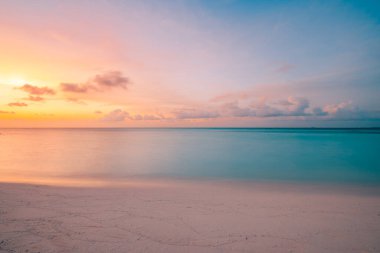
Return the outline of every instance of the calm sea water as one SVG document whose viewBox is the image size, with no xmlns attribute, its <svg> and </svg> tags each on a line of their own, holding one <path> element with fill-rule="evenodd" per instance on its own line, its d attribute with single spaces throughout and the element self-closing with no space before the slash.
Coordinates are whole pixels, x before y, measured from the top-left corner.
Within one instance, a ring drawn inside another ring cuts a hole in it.
<svg viewBox="0 0 380 253">
<path fill-rule="evenodd" d="M 342 183 L 380 184 L 380 129 L 344 130 L 292 129 L 0 129 L 0 178 L 61 178 L 119 180 L 134 177 L 220 178 L 237 179 L 287 181 L 304 181 Z"/>
</svg>

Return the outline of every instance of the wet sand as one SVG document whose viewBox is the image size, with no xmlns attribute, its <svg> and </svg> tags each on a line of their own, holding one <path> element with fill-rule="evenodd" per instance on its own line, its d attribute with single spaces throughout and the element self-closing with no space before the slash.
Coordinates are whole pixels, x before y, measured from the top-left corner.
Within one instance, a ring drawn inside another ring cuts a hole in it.
<svg viewBox="0 0 380 253">
<path fill-rule="evenodd" d="M 380 252 L 380 196 L 377 191 L 349 188 L 261 183 L 207 182 L 173 181 L 148 184 L 134 184 L 122 187 L 66 187 L 0 183 L 0 252 L 191 252 L 375 252 Z"/>
</svg>

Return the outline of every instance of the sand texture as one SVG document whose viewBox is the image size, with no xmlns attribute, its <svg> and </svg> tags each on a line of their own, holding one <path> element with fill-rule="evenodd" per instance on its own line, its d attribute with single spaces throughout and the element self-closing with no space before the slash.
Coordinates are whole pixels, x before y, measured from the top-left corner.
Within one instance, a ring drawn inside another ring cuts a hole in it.
<svg viewBox="0 0 380 253">
<path fill-rule="evenodd" d="M 84 188 L 45 186 L 0 183 L 0 252 L 179 252 L 345 252 L 380 252 L 380 198 L 378 194 L 360 193 L 354 191 L 317 189 L 307 186 L 293 186 L 262 184 L 213 183 L 207 182 L 168 182 L 161 185 L 138 185 L 121 188 Z"/>
</svg>

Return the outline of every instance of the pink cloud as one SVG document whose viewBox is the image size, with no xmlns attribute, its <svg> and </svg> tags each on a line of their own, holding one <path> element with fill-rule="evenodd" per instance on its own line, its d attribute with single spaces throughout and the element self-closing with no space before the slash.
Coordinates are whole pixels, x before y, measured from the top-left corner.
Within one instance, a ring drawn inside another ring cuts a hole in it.
<svg viewBox="0 0 380 253">
<path fill-rule="evenodd" d="M 135 120 L 160 120 L 165 118 L 154 115 L 149 114 L 145 115 L 144 115 L 136 114 L 138 115 L 134 115 L 132 119 Z"/>
<path fill-rule="evenodd" d="M 354 107 L 353 108 L 352 102 L 344 102 L 337 104 L 333 104 L 324 106 L 323 111 L 327 112 L 326 113 L 335 115 L 338 114 L 343 114 L 348 111 L 354 111 L 358 109 Z"/>
<path fill-rule="evenodd" d="M 119 122 L 123 121 L 128 118 L 130 118 L 130 114 L 127 112 L 121 109 L 116 109 L 107 114 L 103 117 L 101 119 L 102 121 Z"/>
<path fill-rule="evenodd" d="M 110 71 L 102 74 L 98 74 L 84 83 L 60 83 L 61 90 L 65 92 L 78 93 L 86 93 L 91 91 L 96 92 L 103 92 L 114 88 L 118 88 L 126 90 L 131 81 L 127 77 L 123 76 L 122 72 L 118 71 Z"/>
<path fill-rule="evenodd" d="M 239 100 L 246 100 L 254 97 L 255 96 L 255 92 L 253 91 L 243 91 L 239 92 L 235 92 L 227 93 L 217 96 L 214 97 L 209 100 L 212 102 L 227 102 Z"/>
<path fill-rule="evenodd" d="M 126 111 L 125 111 L 121 109 L 117 109 L 108 113 L 101 118 L 102 121 L 107 121 L 114 122 L 123 121 L 127 119 L 132 120 L 136 120 L 140 121 L 145 120 L 161 120 L 166 118 L 161 115 L 156 115 L 148 114 L 142 115 L 140 114 L 132 115 Z M 103 113 L 99 111 L 95 111 L 96 114 L 101 114 Z"/>
<path fill-rule="evenodd" d="M 178 109 L 174 111 L 173 112 L 174 115 L 176 119 L 201 119 L 216 118 L 220 116 L 220 114 L 216 111 L 200 109 L 192 108 L 185 108 L 183 109 Z"/>
<path fill-rule="evenodd" d="M 83 101 L 77 98 L 67 98 L 66 101 L 73 103 L 75 103 L 81 105 L 86 105 L 86 102 Z"/>
<path fill-rule="evenodd" d="M 56 92 L 52 89 L 47 87 L 39 87 L 28 84 L 26 84 L 21 87 L 17 88 L 28 93 L 32 95 L 54 95 L 55 93 Z"/>
<path fill-rule="evenodd" d="M 31 95 L 28 97 L 23 99 L 26 100 L 37 102 L 44 101 L 45 99 L 43 97 L 39 96 L 31 96 Z"/>
<path fill-rule="evenodd" d="M 61 83 L 60 86 L 62 91 L 66 92 L 81 93 L 85 93 L 89 90 L 88 86 L 81 85 L 72 83 Z"/>
<path fill-rule="evenodd" d="M 239 117 L 245 117 L 256 116 L 256 112 L 251 108 L 247 107 L 240 107 L 237 101 L 234 102 L 226 103 L 220 106 L 221 114 L 222 114 L 226 116 Z"/>
<path fill-rule="evenodd" d="M 29 106 L 25 103 L 21 102 L 12 102 L 14 103 L 9 103 L 8 106 L 15 107 L 24 107 Z"/>
</svg>

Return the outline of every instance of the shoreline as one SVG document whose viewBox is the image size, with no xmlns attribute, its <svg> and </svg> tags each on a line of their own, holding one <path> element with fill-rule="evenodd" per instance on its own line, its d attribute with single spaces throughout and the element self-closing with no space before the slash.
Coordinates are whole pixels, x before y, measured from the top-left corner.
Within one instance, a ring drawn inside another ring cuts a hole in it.
<svg viewBox="0 0 380 253">
<path fill-rule="evenodd" d="M 133 184 L 123 187 L 71 187 L 4 183 L 0 183 L 0 252 L 246 252 L 380 252 L 380 247 L 380 198 L 378 191 L 342 188 L 330 188 L 319 186 L 270 183 L 260 183 L 250 184 L 227 181 L 198 181 L 167 180 L 148 184 Z"/>
<path fill-rule="evenodd" d="M 0 184 L 35 186 L 43 187 L 72 188 L 92 188 L 107 189 L 135 187 L 168 187 L 190 185 L 204 184 L 208 186 L 218 186 L 243 187 L 249 189 L 257 189 L 259 188 L 269 190 L 303 191 L 321 193 L 331 192 L 336 194 L 340 193 L 345 194 L 371 195 L 380 196 L 380 185 L 374 182 L 369 183 L 367 182 L 360 183 L 356 182 L 338 182 L 322 181 L 278 180 L 269 179 L 267 180 L 259 179 L 261 180 L 234 178 L 188 177 L 175 177 L 159 176 L 155 177 L 134 176 L 130 177 L 116 179 L 82 178 L 60 177 L 41 178 L 5 177 L 0 180 Z"/>
</svg>

